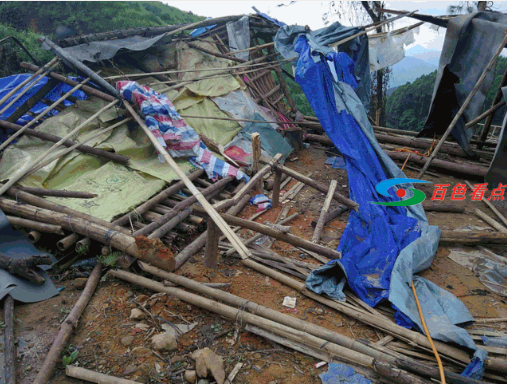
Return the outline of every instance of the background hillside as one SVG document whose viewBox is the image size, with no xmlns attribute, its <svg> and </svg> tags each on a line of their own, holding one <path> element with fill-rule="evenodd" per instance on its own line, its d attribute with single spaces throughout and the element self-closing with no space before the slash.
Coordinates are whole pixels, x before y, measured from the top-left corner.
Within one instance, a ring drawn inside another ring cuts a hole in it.
<svg viewBox="0 0 507 384">
<path fill-rule="evenodd" d="M 23 43 L 38 61 L 44 62 L 53 56 L 50 52 L 38 50 L 40 45 L 36 40 L 41 34 L 56 39 L 55 30 L 60 26 L 66 27 L 76 34 L 98 33 L 118 29 L 122 29 L 190 23 L 205 19 L 204 17 L 185 12 L 178 9 L 159 2 L 123 1 L 116 2 L 66 1 L 29 2 L 21 1 L 1 1 L 0 6 L 0 39 L 10 36 L 14 36 Z M 13 48 L 20 59 L 25 61 L 29 60 L 28 56 L 12 43 L 7 43 L 7 47 Z M 0 71 L 0 76 L 6 76 L 14 71 Z"/>
<path fill-rule="evenodd" d="M 413 57 L 406 56 L 405 58 L 391 67 L 390 83 L 389 84 L 391 88 L 400 86 L 404 85 L 408 82 L 412 82 L 424 75 L 426 75 L 436 70 L 437 66 L 430 64 L 423 60 Z"/>
<path fill-rule="evenodd" d="M 391 128 L 418 131 L 423 127 L 428 113 L 436 77 L 436 71 L 427 75 L 423 75 L 412 83 L 400 86 L 394 90 L 387 99 L 386 108 L 386 125 Z M 496 67 L 495 78 L 487 96 L 483 111 L 487 111 L 491 106 L 502 77 L 507 67 L 507 57 L 500 57 Z M 497 110 L 493 123 L 495 125 L 501 125 L 506 112 L 505 106 Z"/>
</svg>

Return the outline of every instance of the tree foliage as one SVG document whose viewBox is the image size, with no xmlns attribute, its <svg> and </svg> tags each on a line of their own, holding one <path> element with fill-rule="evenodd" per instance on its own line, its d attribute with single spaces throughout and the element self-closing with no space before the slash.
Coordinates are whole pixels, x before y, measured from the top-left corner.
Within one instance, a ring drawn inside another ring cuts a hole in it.
<svg viewBox="0 0 507 384">
<path fill-rule="evenodd" d="M 413 82 L 399 87 L 388 97 L 386 105 L 386 126 L 391 128 L 414 131 L 420 131 L 423 127 L 428 114 L 436 78 L 436 70 L 428 75 L 424 75 Z M 480 113 L 489 109 L 492 105 L 503 75 L 507 68 L 507 58 L 500 56 L 495 71 L 495 77 L 488 92 L 484 105 Z M 495 125 L 501 125 L 506 112 L 505 106 L 496 111 L 492 124 Z"/>
</svg>

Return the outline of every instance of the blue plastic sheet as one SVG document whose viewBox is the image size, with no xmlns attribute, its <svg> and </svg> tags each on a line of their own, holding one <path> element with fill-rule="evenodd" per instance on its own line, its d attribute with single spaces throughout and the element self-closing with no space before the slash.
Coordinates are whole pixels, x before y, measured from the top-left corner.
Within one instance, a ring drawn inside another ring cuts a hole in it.
<svg viewBox="0 0 507 384">
<path fill-rule="evenodd" d="M 203 27 L 201 27 L 192 31 L 190 34 L 190 36 L 195 37 L 200 35 L 204 33 L 209 30 L 214 29 L 212 28 L 216 27 L 216 24 L 214 25 Z M 211 19 L 211 17 L 209 17 L 205 20 L 207 20 Z"/>
<path fill-rule="evenodd" d="M 361 375 L 355 372 L 353 368 L 349 366 L 341 364 L 335 363 L 329 363 L 328 371 L 319 375 L 319 377 L 321 380 L 322 384 L 371 384 L 371 381 L 365 378 Z"/>
<path fill-rule="evenodd" d="M 346 164 L 344 159 L 342 158 L 344 157 L 330 157 L 326 160 L 325 164 L 327 165 L 331 165 L 332 168 L 337 169 L 346 169 Z"/>
<path fill-rule="evenodd" d="M 372 307 L 387 299 L 397 312 L 395 318 L 398 324 L 410 328 L 422 329 L 411 286 L 413 280 L 424 313 L 432 313 L 425 319 L 432 337 L 447 342 L 451 341 L 475 351 L 474 359 L 462 375 L 480 378 L 484 370 L 483 363 L 487 355 L 485 351 L 478 348 L 465 330 L 457 326 L 470 323 L 473 319 L 466 307 L 453 295 L 415 274 L 429 267 L 436 252 L 441 232 L 438 227 L 429 226 L 421 205 L 403 207 L 375 205 L 370 202 L 383 202 L 400 201 L 394 192 L 391 196 L 379 195 L 374 188 L 379 182 L 391 178 L 407 178 L 379 146 L 367 117 L 365 109 L 354 90 L 359 85 L 353 75 L 354 62 L 344 53 L 329 52 L 324 55 L 321 50 L 314 50 L 305 35 L 301 35 L 292 47 L 299 53 L 295 76 L 326 133 L 346 160 L 350 197 L 359 204 L 359 212 L 352 211 L 338 248 L 342 255 L 341 260 L 333 260 L 321 268 L 312 272 L 306 282 L 307 287 L 316 293 L 325 294 L 335 299 L 344 299 L 343 288 L 346 283 L 360 298 Z M 411 188 L 409 183 L 398 187 Z"/>
<path fill-rule="evenodd" d="M 44 77 L 27 92 L 21 97 L 0 116 L 0 120 L 5 120 L 40 89 L 43 86 L 47 83 L 48 78 Z M 2 98 L 17 86 L 31 76 L 30 74 L 20 74 L 2 78 L 0 78 L 0 98 Z M 61 82 L 46 95 L 45 98 L 52 101 L 56 101 L 65 93 L 74 88 Z M 39 102 L 29 111 L 38 114 L 49 108 L 46 104 Z M 28 83 L 6 101 L 0 108 L 1 109 L 15 99 L 20 92 L 28 87 L 31 82 Z M 25 114 L 16 121 L 16 124 L 20 125 L 24 125 L 33 119 L 29 115 Z M 71 95 L 81 100 L 86 99 L 86 96 L 84 92 L 78 90 Z M 0 134 L 0 142 L 6 141 L 6 137 L 10 136 L 11 132 Z M 59 111 L 53 110 L 48 113 L 48 116 L 53 116 L 59 113 L 57 112 Z M 71 101 L 65 100 L 63 105 L 68 106 L 73 104 Z M 79 82 L 81 79 L 74 78 L 70 78 Z"/>
</svg>

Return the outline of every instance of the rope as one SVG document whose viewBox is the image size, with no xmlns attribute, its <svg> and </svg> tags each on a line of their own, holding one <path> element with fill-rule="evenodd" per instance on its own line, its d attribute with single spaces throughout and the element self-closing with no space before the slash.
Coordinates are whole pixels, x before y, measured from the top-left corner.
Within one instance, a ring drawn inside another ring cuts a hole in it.
<svg viewBox="0 0 507 384">
<path fill-rule="evenodd" d="M 106 245 L 110 245 L 111 241 L 116 234 L 120 233 L 113 230 L 109 229 L 108 230 L 105 235 L 105 241 Z M 112 232 L 112 236 L 111 234 Z"/>
<path fill-rule="evenodd" d="M 68 220 L 68 223 L 70 228 L 73 233 L 73 234 L 77 234 L 76 233 L 73 228 L 71 222 L 71 220 L 74 214 L 69 215 L 67 216 Z"/>
<path fill-rule="evenodd" d="M 440 375 L 441 381 L 442 384 L 446 384 L 445 376 L 442 362 L 433 342 L 429 331 L 426 325 L 421 307 L 416 293 L 414 282 L 412 280 L 412 288 L 419 313 L 423 327 L 427 337 L 432 349 L 437 361 Z"/>
</svg>

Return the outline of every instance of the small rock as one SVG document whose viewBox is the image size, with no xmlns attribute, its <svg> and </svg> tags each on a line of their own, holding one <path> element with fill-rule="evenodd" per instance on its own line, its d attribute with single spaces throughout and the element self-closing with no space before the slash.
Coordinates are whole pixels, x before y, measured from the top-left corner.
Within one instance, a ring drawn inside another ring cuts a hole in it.
<svg viewBox="0 0 507 384">
<path fill-rule="evenodd" d="M 195 351 L 191 356 L 196 362 L 196 371 L 198 376 L 204 378 L 208 376 L 210 372 L 214 378 L 218 384 L 223 384 L 225 380 L 225 375 L 224 364 L 223 359 L 208 348 L 205 348 L 200 350 Z"/>
<path fill-rule="evenodd" d="M 183 360 L 184 360 L 183 357 L 177 355 L 171 358 L 171 363 L 174 364 Z"/>
<path fill-rule="evenodd" d="M 133 308 L 131 312 L 130 319 L 136 320 L 140 320 L 145 318 L 145 313 L 139 309 L 137 308 Z"/>
<path fill-rule="evenodd" d="M 140 346 L 141 347 L 137 347 L 132 350 L 132 355 L 135 357 L 147 357 L 152 355 L 152 351 L 148 348 Z"/>
<path fill-rule="evenodd" d="M 132 291 L 128 291 L 125 293 L 125 297 L 128 298 L 130 298 L 134 296 L 134 293 Z"/>
<path fill-rule="evenodd" d="M 267 384 L 277 384 L 276 381 L 271 381 Z"/>
<path fill-rule="evenodd" d="M 31 343 L 30 343 L 26 346 L 29 348 L 33 348 L 35 344 L 33 342 Z"/>
<path fill-rule="evenodd" d="M 144 323 L 137 323 L 135 326 L 135 328 L 138 328 L 142 330 L 143 331 L 148 331 L 150 327 L 148 327 L 150 326 Z"/>
<path fill-rule="evenodd" d="M 73 286 L 77 289 L 83 289 L 85 286 L 88 280 L 87 278 L 77 278 L 73 280 Z"/>
<path fill-rule="evenodd" d="M 123 346 L 127 347 L 131 345 L 134 339 L 134 337 L 132 336 L 124 336 L 120 341 Z"/>
<path fill-rule="evenodd" d="M 171 351 L 177 350 L 178 346 L 177 345 L 177 340 L 175 336 L 170 334 L 166 332 L 155 335 L 155 336 L 152 337 L 152 343 L 155 350 L 160 351 L 162 350 Z"/>
<path fill-rule="evenodd" d="M 184 377 L 187 382 L 187 383 L 194 384 L 196 381 L 196 371 L 194 370 L 188 370 L 186 371 L 185 372 Z"/>
<path fill-rule="evenodd" d="M 99 371 L 103 370 L 104 366 L 103 365 L 99 365 L 98 367 Z"/>
<path fill-rule="evenodd" d="M 136 299 L 139 303 L 143 303 L 150 298 L 146 295 L 142 294 L 140 295 L 138 295 Z"/>
<path fill-rule="evenodd" d="M 99 360 L 98 363 L 100 365 L 106 365 L 107 363 L 107 361 L 103 359 L 101 360 Z"/>
<path fill-rule="evenodd" d="M 27 371 L 31 371 L 32 370 L 32 366 L 29 366 L 24 369 Z"/>
<path fill-rule="evenodd" d="M 133 374 L 136 370 L 137 372 L 137 366 L 133 365 L 128 365 L 123 372 L 123 375 L 127 376 Z"/>
<path fill-rule="evenodd" d="M 259 353 L 254 353 L 253 356 L 254 359 L 258 359 L 262 358 L 262 355 Z"/>
<path fill-rule="evenodd" d="M 324 314 L 325 312 L 322 308 L 318 308 L 317 310 L 316 308 L 316 313 L 320 315 Z"/>
<path fill-rule="evenodd" d="M 210 382 L 209 380 L 205 379 L 200 379 L 198 382 L 198 384 L 209 384 Z"/>
</svg>

